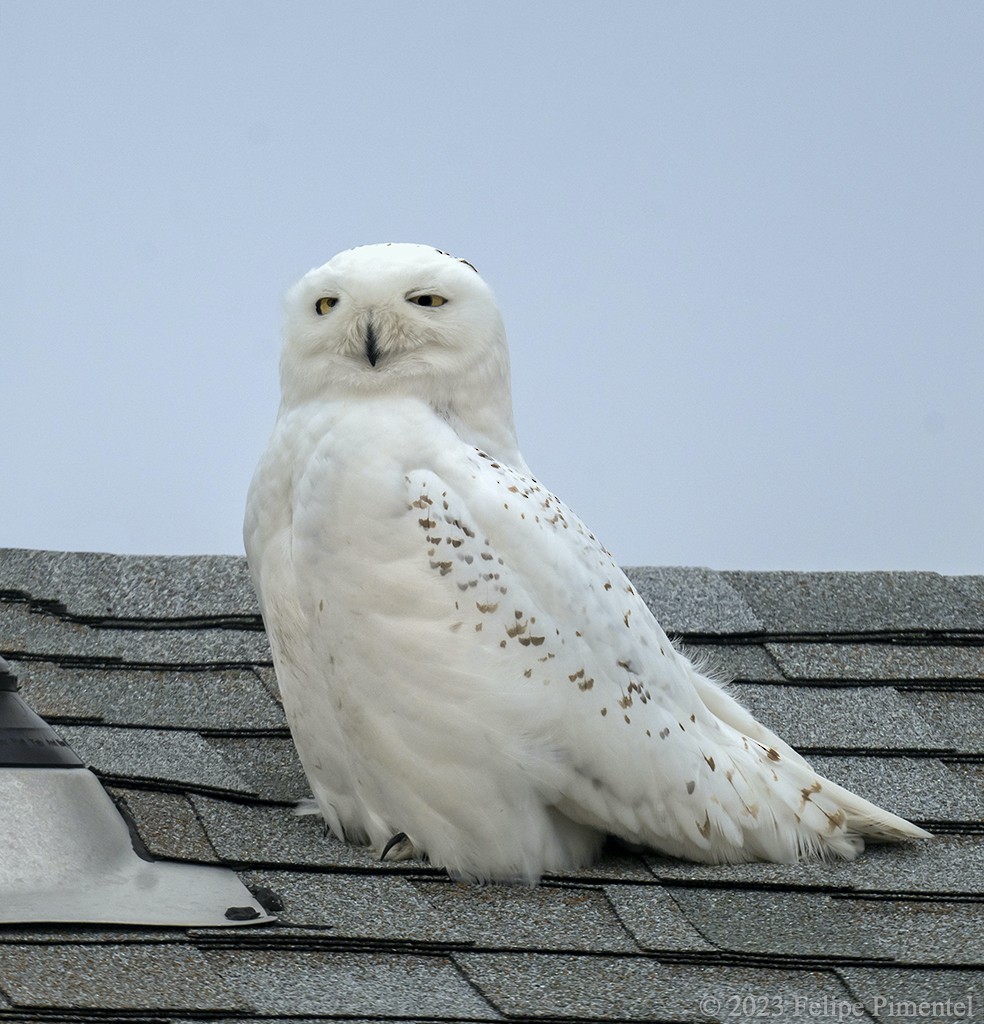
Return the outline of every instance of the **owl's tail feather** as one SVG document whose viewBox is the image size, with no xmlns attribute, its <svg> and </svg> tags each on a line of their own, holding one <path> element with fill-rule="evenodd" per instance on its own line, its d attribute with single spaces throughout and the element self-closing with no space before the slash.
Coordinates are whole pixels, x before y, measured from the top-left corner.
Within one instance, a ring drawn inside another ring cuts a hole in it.
<svg viewBox="0 0 984 1024">
<path fill-rule="evenodd" d="M 764 764 L 766 772 L 757 776 L 765 781 L 772 798 L 767 803 L 768 813 L 760 815 L 755 825 L 746 829 L 741 851 L 734 859 L 759 859 L 789 862 L 804 860 L 854 859 L 869 842 L 882 843 L 933 838 L 929 832 L 816 773 L 808 765 L 783 758 L 775 759 L 776 751 L 768 747 Z M 778 781 L 769 784 L 774 772 L 778 773 Z"/>
<path fill-rule="evenodd" d="M 808 860 L 853 860 L 868 844 L 932 838 L 928 832 L 816 773 L 805 763 L 784 758 L 772 747 L 762 748 L 763 759 L 758 766 L 740 757 L 732 761 L 730 780 L 743 805 L 738 814 L 707 816 L 704 831 L 718 832 L 717 840 L 703 844 L 700 852 L 691 848 L 689 857 L 712 862 L 738 862 L 760 860 L 787 863 Z M 734 837 L 731 830 L 737 825 L 741 836 Z"/>
<path fill-rule="evenodd" d="M 932 839 L 931 833 L 818 774 L 797 751 L 757 720 L 719 683 L 694 671 L 691 679 L 704 705 L 721 721 L 755 742 L 768 758 L 763 764 L 769 771 L 760 777 L 767 779 L 781 760 L 781 772 L 794 797 L 788 808 L 794 811 L 796 824 L 793 828 L 798 855 L 805 858 L 844 857 L 851 860 L 863 847 L 865 842 L 893 842 L 908 839 Z M 789 823 L 774 819 L 764 826 L 764 835 L 745 838 L 763 859 L 782 859 L 783 835 L 789 837 Z M 757 788 L 751 776 L 747 781 L 753 793 Z"/>
<path fill-rule="evenodd" d="M 931 833 L 901 817 L 884 809 L 827 779 L 819 776 L 822 780 L 823 788 L 828 797 L 836 802 L 845 813 L 845 827 L 847 832 L 858 835 L 871 842 L 893 842 L 905 839 L 927 839 L 933 837 Z"/>
</svg>

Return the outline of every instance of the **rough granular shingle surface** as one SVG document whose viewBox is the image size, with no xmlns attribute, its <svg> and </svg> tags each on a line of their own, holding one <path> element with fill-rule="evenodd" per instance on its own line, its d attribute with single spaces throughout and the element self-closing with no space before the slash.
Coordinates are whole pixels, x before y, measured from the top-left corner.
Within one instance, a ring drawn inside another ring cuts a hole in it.
<svg viewBox="0 0 984 1024">
<path fill-rule="evenodd" d="M 110 791 L 122 813 L 134 823 L 145 846 L 152 856 L 163 859 L 181 860 L 199 863 L 214 863 L 218 859 L 188 797 L 183 794 L 156 790 L 124 789 L 109 787 Z"/>
<path fill-rule="evenodd" d="M 799 750 L 857 749 L 866 751 L 875 748 L 887 751 L 940 749 L 944 740 L 950 740 L 950 734 L 937 733 L 916 702 L 908 694 L 885 687 L 827 687 L 742 685 L 735 693 L 742 702 L 757 718 Z"/>
<path fill-rule="evenodd" d="M 249 700 L 252 710 L 252 728 L 256 730 L 277 730 L 286 726 L 282 710 L 258 674 L 249 670 L 187 672 L 183 671 L 131 670 L 124 682 L 116 669 L 62 668 L 49 662 L 21 662 L 15 665 L 21 690 L 34 708 L 50 722 L 85 720 L 96 724 L 218 731 L 241 731 L 244 726 L 240 716 L 244 700 Z"/>
<path fill-rule="evenodd" d="M 838 973 L 851 990 L 858 1001 L 871 1015 L 873 1019 L 886 1022 L 928 1020 L 936 1024 L 949 1024 L 964 1021 L 978 1021 L 982 1019 L 981 994 L 984 990 L 984 972 L 976 970 L 929 971 L 917 968 L 871 970 L 866 968 L 851 967 L 838 969 Z"/>
<path fill-rule="evenodd" d="M 636 886 L 614 885 L 607 888 L 609 899 L 624 926 L 628 929 L 640 948 L 654 952 L 688 953 L 693 952 L 714 952 L 715 948 L 690 921 L 674 898 L 671 890 L 663 887 L 656 888 L 650 884 Z"/>
<path fill-rule="evenodd" d="M 664 625 L 768 725 L 803 749 L 823 774 L 934 829 L 935 841 L 871 848 L 854 863 L 695 865 L 609 843 L 597 864 L 530 888 L 461 886 L 424 862 L 379 863 L 370 853 L 326 835 L 320 819 L 292 812 L 306 788 L 280 706 L 269 651 L 242 558 L 144 557 L 0 550 L 0 650 L 21 680 L 24 695 L 98 772 L 154 856 L 230 866 L 280 919 L 272 926 L 242 929 L 162 930 L 50 925 L 0 927 L 0 1021 L 75 1022 L 117 1019 L 135 1022 L 255 1021 L 651 1021 L 984 1020 L 984 578 L 915 573 L 719 573 L 708 569 L 640 568 L 629 574 Z"/>
<path fill-rule="evenodd" d="M 767 648 L 786 678 L 794 682 L 801 681 L 831 683 L 856 681 L 881 683 L 895 681 L 908 688 L 930 684 L 939 681 L 950 685 L 962 679 L 972 682 L 984 679 L 984 649 L 979 646 L 937 645 L 907 646 L 879 643 L 770 643 Z"/>
<path fill-rule="evenodd" d="M 520 886 L 487 885 L 476 891 L 475 887 L 443 881 L 416 882 L 416 889 L 444 920 L 457 922 L 471 943 L 484 947 L 499 948 L 528 948 L 606 952 L 635 952 L 638 948 L 618 918 L 603 889 L 593 886 L 552 886 L 548 884 L 536 889 Z"/>
<path fill-rule="evenodd" d="M 59 735 L 69 743 L 87 765 L 104 777 L 118 779 L 137 779 L 177 788 L 221 790 L 247 795 L 255 793 L 253 781 L 247 774 L 225 760 L 221 751 L 197 732 L 182 730 L 135 729 L 127 727 L 111 728 L 100 726 L 63 726 L 58 729 Z"/>
<path fill-rule="evenodd" d="M 469 943 L 472 938 L 465 922 L 449 917 L 418 891 L 410 880 L 385 875 L 300 871 L 253 871 L 244 874 L 244 880 L 250 888 L 275 894 L 278 905 L 277 914 L 282 925 L 322 930 L 332 939 L 356 939 L 439 945 Z"/>
<path fill-rule="evenodd" d="M 88 943 L 0 944 L 0 983 L 14 1006 L 34 1009 L 87 1010 L 248 1011 L 254 1009 L 240 989 L 227 978 L 214 953 L 199 950 L 186 943 L 150 943 L 136 942 L 99 945 Z"/>
<path fill-rule="evenodd" d="M 704 568 L 665 568 L 641 567 L 626 570 L 630 579 L 670 636 L 685 634 L 739 634 L 760 632 L 762 625 L 744 596 L 720 574 Z"/>
<path fill-rule="evenodd" d="M 499 1020 L 488 1001 L 465 979 L 448 956 L 424 955 L 406 951 L 379 952 L 368 950 L 356 952 L 279 950 L 228 950 L 216 955 L 230 980 L 253 993 L 258 1011 L 268 1016 L 316 1015 L 320 1017 L 366 1015 L 389 1018 L 413 1017 L 425 1006 L 432 1020 Z"/>
</svg>

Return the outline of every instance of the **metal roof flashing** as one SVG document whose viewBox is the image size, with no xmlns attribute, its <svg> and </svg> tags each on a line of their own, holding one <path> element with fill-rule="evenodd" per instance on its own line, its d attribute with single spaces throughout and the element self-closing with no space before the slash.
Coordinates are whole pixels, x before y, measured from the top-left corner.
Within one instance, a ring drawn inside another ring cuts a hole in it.
<svg viewBox="0 0 984 1024">
<path fill-rule="evenodd" d="M 194 927 L 239 926 L 273 921 L 230 869 L 153 859 L 94 774 L 86 768 L 70 748 L 16 693 L 7 664 L 0 658 L 0 923 L 77 923 Z"/>
<path fill-rule="evenodd" d="M 65 741 L 59 737 L 51 727 L 27 705 L 14 688 L 0 688 L 0 768 L 11 767 L 22 767 L 47 768 L 52 767 L 83 768 L 84 764 Z"/>
</svg>

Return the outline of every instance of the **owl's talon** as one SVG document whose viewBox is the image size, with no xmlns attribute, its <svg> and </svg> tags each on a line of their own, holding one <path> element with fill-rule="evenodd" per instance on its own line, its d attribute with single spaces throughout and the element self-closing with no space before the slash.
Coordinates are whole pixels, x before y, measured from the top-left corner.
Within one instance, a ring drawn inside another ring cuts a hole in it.
<svg viewBox="0 0 984 1024">
<path fill-rule="evenodd" d="M 379 858 L 380 862 L 386 860 L 388 854 L 393 848 L 405 843 L 412 849 L 411 845 L 406 834 L 401 831 L 392 836 L 388 841 L 383 848 Z M 412 854 L 405 853 L 402 857 L 398 856 L 392 859 L 405 859 Z"/>
</svg>

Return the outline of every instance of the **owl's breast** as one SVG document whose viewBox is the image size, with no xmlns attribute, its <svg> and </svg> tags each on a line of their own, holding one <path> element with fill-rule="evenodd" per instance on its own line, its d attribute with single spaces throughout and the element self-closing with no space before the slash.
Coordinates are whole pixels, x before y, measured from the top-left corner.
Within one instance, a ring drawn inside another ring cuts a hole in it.
<svg viewBox="0 0 984 1024">
<path fill-rule="evenodd" d="M 384 651 L 410 657 L 418 657 L 427 644 L 428 625 L 445 630 L 449 609 L 447 581 L 442 579 L 440 568 L 432 569 L 435 528 L 427 502 L 441 498 L 411 493 L 410 477 L 446 458 L 455 449 L 474 452 L 422 401 L 388 399 L 315 404 L 282 414 L 251 486 L 245 534 L 251 569 L 272 640 L 280 636 L 298 660 L 379 658 Z M 302 641 L 309 651 L 296 650 Z"/>
</svg>

